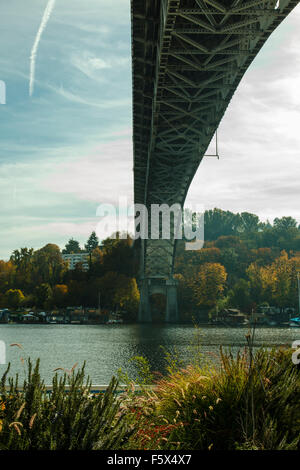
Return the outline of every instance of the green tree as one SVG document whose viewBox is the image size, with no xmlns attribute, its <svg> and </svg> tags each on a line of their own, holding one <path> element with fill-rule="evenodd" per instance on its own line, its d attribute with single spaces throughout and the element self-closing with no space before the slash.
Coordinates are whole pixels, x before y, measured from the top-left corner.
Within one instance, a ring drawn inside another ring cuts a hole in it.
<svg viewBox="0 0 300 470">
<path fill-rule="evenodd" d="M 234 274 L 238 274 L 239 262 L 239 257 L 235 249 L 233 248 L 224 248 L 221 252 L 221 263 L 226 269 L 226 271 Z"/>
<path fill-rule="evenodd" d="M 99 244 L 99 240 L 95 232 L 94 230 L 88 239 L 86 244 L 85 245 L 85 249 L 90 255 L 97 247 L 98 249 Z"/>
<path fill-rule="evenodd" d="M 24 247 L 19 250 L 14 250 L 11 256 L 10 260 L 19 268 L 23 266 L 28 266 L 31 262 L 34 251 L 33 248 L 27 249 L 29 248 Z"/>
<path fill-rule="evenodd" d="M 39 250 L 35 251 L 33 259 L 35 279 L 38 284 L 48 283 L 52 286 L 56 284 L 60 283 L 64 273 L 66 271 L 66 267 L 61 255 L 59 247 L 57 245 L 49 243 Z"/>
<path fill-rule="evenodd" d="M 292 278 L 292 264 L 288 258 L 287 253 L 283 251 L 280 257 L 275 260 L 269 268 L 269 273 L 268 278 L 270 281 L 272 292 L 272 299 L 275 304 L 276 305 L 281 308 L 289 306 L 291 296 Z"/>
<path fill-rule="evenodd" d="M 52 290 L 49 284 L 48 283 L 44 283 L 36 287 L 35 292 L 36 301 L 36 305 L 41 308 L 48 308 L 50 305 L 52 297 Z"/>
<path fill-rule="evenodd" d="M 235 214 L 229 211 L 225 211 L 216 208 L 212 210 L 205 211 L 204 217 L 205 225 L 205 236 L 206 240 L 215 240 L 221 236 L 236 235 L 240 226 L 240 214 Z"/>
<path fill-rule="evenodd" d="M 99 240 L 94 231 L 93 231 L 86 243 L 85 245 L 85 249 L 89 254 L 89 268 L 91 271 L 92 261 L 92 255 L 93 251 L 97 249 L 99 246 Z"/>
<path fill-rule="evenodd" d="M 240 230 L 243 232 L 247 233 L 256 232 L 259 230 L 260 224 L 259 218 L 257 215 L 250 213 L 246 212 L 242 212 L 240 215 Z"/>
<path fill-rule="evenodd" d="M 110 271 L 106 273 L 103 277 L 100 278 L 97 287 L 97 291 L 96 292 L 98 297 L 98 292 L 102 293 L 101 294 L 101 305 L 106 308 L 114 310 L 117 306 L 115 303 L 115 296 L 118 284 L 119 279 L 119 273 Z"/>
<path fill-rule="evenodd" d="M 115 291 L 113 299 L 114 303 L 118 309 L 132 313 L 137 313 L 139 302 L 140 297 L 139 292 L 135 278 L 129 278 L 124 275 L 119 275 L 117 281 L 115 288 Z"/>
<path fill-rule="evenodd" d="M 0 291 L 1 293 L 5 293 L 14 283 L 15 272 L 16 270 L 16 266 L 10 261 L 7 262 L 0 260 Z"/>
<path fill-rule="evenodd" d="M 240 279 L 234 286 L 232 290 L 230 292 L 229 301 L 231 305 L 231 306 L 236 307 L 240 309 L 244 312 L 251 312 L 251 308 L 252 304 L 250 294 L 250 283 L 243 279 Z"/>
<path fill-rule="evenodd" d="M 104 272 L 104 264 L 103 266 L 104 255 L 103 250 L 98 247 L 93 250 L 91 254 L 90 269 L 90 276 L 93 277 L 99 277 L 103 276 Z"/>
<path fill-rule="evenodd" d="M 65 247 L 62 251 L 63 254 L 70 254 L 75 253 L 79 253 L 83 250 L 81 250 L 79 242 L 71 238 L 65 246 Z"/>
<path fill-rule="evenodd" d="M 289 216 L 290 217 L 275 218 L 274 221 L 274 226 L 276 229 L 283 230 L 287 230 L 291 228 L 296 228 L 297 226 L 297 221 L 293 218 Z"/>
<path fill-rule="evenodd" d="M 19 307 L 21 307 L 20 306 L 24 300 L 24 295 L 22 291 L 18 289 L 9 289 L 5 294 L 5 301 L 7 305 L 7 307 L 15 309 Z"/>
<path fill-rule="evenodd" d="M 266 300 L 264 297 L 266 289 L 266 285 L 264 281 L 264 275 L 263 268 L 256 263 L 251 263 L 249 267 L 247 268 L 246 273 L 250 282 L 250 295 L 252 300 L 257 304 L 259 304 L 265 300 Z"/>
<path fill-rule="evenodd" d="M 69 281 L 67 285 L 68 289 L 68 294 L 67 299 L 69 307 L 70 306 L 85 306 L 93 304 L 93 299 L 90 299 L 90 295 L 87 296 L 89 293 L 89 285 L 84 282 L 85 281 L 79 281 L 73 279 Z"/>
<path fill-rule="evenodd" d="M 15 266 L 15 277 L 14 282 L 15 286 L 24 290 L 29 290 L 32 286 L 34 281 L 33 268 L 33 264 L 34 252 L 33 247 L 29 249 L 25 247 L 19 250 L 15 250 L 12 254 L 10 259 L 11 263 Z"/>
<path fill-rule="evenodd" d="M 195 309 L 194 294 L 191 282 L 188 282 L 188 271 L 186 276 L 179 274 L 175 274 L 174 277 L 178 283 L 177 288 L 178 304 L 178 308 L 180 315 L 181 319 L 184 320 L 191 319 Z"/>
<path fill-rule="evenodd" d="M 103 241 L 103 268 L 104 272 L 116 272 L 125 275 L 129 277 L 133 277 L 135 269 L 134 262 L 133 254 L 132 241 L 131 237 L 127 234 L 127 238 L 108 238 Z"/>
</svg>

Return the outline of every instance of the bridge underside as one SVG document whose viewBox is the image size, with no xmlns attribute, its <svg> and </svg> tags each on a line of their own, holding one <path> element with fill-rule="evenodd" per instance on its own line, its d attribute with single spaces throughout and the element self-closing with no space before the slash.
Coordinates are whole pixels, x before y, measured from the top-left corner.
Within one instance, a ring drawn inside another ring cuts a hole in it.
<svg viewBox="0 0 300 470">
<path fill-rule="evenodd" d="M 241 79 L 252 61 L 273 31 L 299 2 L 299 0 L 131 0 L 132 14 L 133 105 L 134 137 L 134 192 L 136 204 L 145 204 L 149 210 L 152 204 L 179 204 L 183 207 L 187 192 L 196 171 L 235 91 Z M 148 305 L 149 288 L 158 279 L 165 283 L 173 283 L 173 264 L 176 242 L 172 234 L 169 240 L 146 240 L 142 243 L 141 264 L 141 298 L 140 321 L 151 321 Z M 176 318 L 178 309 L 170 307 L 166 319 Z"/>
</svg>

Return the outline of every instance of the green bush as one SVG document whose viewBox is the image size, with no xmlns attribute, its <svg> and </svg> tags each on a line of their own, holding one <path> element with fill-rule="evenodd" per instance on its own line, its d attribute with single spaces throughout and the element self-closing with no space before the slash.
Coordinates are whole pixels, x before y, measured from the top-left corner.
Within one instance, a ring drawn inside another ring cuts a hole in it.
<svg viewBox="0 0 300 470">
<path fill-rule="evenodd" d="M 72 370 L 60 377 L 55 373 L 52 384 L 53 388 L 52 393 L 47 393 L 44 383 L 41 379 L 39 372 L 39 360 L 33 368 L 31 361 L 27 360 L 28 367 L 27 378 L 20 389 L 18 377 L 7 379 L 9 367 L 3 376 L 0 385 L 0 449 L 25 450 L 69 450 L 116 449 L 123 445 L 132 432 L 131 428 L 120 406 L 120 400 L 115 393 L 118 383 L 116 379 L 112 379 L 105 393 L 95 396 L 90 393 L 91 384 L 89 380 L 84 381 L 84 366 L 77 372 Z"/>
<path fill-rule="evenodd" d="M 259 350 L 254 354 L 250 342 L 249 347 L 235 357 L 221 350 L 221 366 L 202 366 L 197 362 L 185 368 L 169 358 L 168 375 L 157 380 L 152 391 L 147 388 L 150 376 L 149 364 L 140 358 L 134 358 L 140 368 L 142 392 L 135 394 L 134 385 L 124 374 L 129 389 L 119 397 L 116 393 L 118 382 L 113 377 L 105 394 L 92 395 L 90 379 L 84 379 L 84 366 L 76 373 L 74 367 L 59 377 L 57 373 L 53 377 L 51 394 L 47 392 L 39 373 L 39 360 L 34 367 L 28 358 L 26 379 L 20 388 L 18 376 L 8 379 L 9 367 L 3 376 L 0 385 L 0 449 L 25 450 L 137 449 L 228 450 L 265 450 L 300 449 L 300 369 L 291 362 L 292 351 L 287 349 Z"/>
<path fill-rule="evenodd" d="M 299 370 L 292 364 L 291 351 L 281 349 L 269 351 L 261 349 L 253 355 L 250 348 L 250 353 L 246 351 L 235 358 L 229 353 L 225 354 L 221 351 L 221 367 L 213 367 L 202 369 L 196 365 L 172 372 L 165 378 L 159 380 L 153 391 L 132 400 L 131 411 L 140 424 L 139 431 L 132 436 L 129 444 L 130 448 L 143 449 L 228 450 L 241 449 L 258 449 L 263 450 L 300 449 L 300 379 Z"/>
</svg>

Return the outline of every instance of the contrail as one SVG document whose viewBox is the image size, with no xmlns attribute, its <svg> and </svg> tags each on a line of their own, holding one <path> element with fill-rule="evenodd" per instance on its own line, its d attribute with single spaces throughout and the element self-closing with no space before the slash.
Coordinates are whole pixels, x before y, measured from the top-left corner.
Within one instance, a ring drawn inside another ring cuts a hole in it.
<svg viewBox="0 0 300 470">
<path fill-rule="evenodd" d="M 56 0 L 49 0 L 47 5 L 38 31 L 31 51 L 30 60 L 30 76 L 29 91 L 29 95 L 32 96 L 34 88 L 35 72 L 35 68 L 37 52 L 40 40 L 50 18 L 52 12 L 55 5 Z"/>
</svg>

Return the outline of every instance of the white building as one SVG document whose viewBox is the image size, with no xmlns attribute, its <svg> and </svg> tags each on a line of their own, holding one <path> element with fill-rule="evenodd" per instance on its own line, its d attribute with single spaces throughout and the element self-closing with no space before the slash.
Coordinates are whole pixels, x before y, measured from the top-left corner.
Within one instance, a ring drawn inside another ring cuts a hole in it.
<svg viewBox="0 0 300 470">
<path fill-rule="evenodd" d="M 64 261 L 68 263 L 68 269 L 73 271 L 78 263 L 82 263 L 83 271 L 87 271 L 89 267 L 89 254 L 87 253 L 74 253 L 70 254 L 62 254 L 62 257 Z"/>
</svg>

